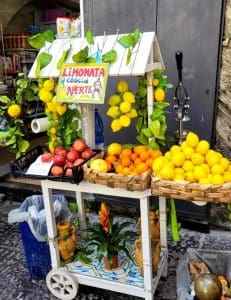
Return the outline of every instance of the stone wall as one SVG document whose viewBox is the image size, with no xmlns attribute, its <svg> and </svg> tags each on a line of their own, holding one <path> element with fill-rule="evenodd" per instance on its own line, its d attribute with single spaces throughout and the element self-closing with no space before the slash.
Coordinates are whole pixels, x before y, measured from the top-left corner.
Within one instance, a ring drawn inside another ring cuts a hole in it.
<svg viewBox="0 0 231 300">
<path fill-rule="evenodd" d="M 227 0 L 226 10 L 225 17 L 225 23 L 224 34 L 225 38 L 223 42 L 221 61 L 220 79 L 220 83 L 218 101 L 218 110 L 216 120 L 216 144 L 218 149 L 225 155 L 231 159 L 231 0 Z"/>
</svg>

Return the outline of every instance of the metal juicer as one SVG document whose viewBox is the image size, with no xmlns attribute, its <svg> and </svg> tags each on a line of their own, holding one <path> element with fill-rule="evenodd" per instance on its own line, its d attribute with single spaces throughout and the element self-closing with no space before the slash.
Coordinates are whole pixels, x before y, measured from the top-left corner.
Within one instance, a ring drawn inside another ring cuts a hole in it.
<svg viewBox="0 0 231 300">
<path fill-rule="evenodd" d="M 188 132 L 188 131 L 183 129 L 183 122 L 189 121 L 190 119 L 189 114 L 188 116 L 189 102 L 190 98 L 189 97 L 186 89 L 183 85 L 182 76 L 182 66 L 183 54 L 181 51 L 177 51 L 175 55 L 178 73 L 178 77 L 179 81 L 176 88 L 174 97 L 175 105 L 174 103 L 174 108 L 176 111 L 176 119 L 179 123 L 179 127 L 178 131 L 175 132 L 175 137 L 179 145 L 180 144 L 184 141 L 184 140 Z"/>
</svg>

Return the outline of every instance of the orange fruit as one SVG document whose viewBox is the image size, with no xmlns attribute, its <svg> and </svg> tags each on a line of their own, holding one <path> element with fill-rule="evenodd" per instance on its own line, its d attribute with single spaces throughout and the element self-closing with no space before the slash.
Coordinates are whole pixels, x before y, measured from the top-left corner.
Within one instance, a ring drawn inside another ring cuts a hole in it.
<svg viewBox="0 0 231 300">
<path fill-rule="evenodd" d="M 131 165 L 131 161 L 129 157 L 124 157 L 120 160 L 120 164 L 124 167 L 129 167 Z"/>
<path fill-rule="evenodd" d="M 105 160 L 107 164 L 108 170 L 107 172 L 110 172 L 112 169 L 112 163 L 106 160 Z"/>
<path fill-rule="evenodd" d="M 132 163 L 129 167 L 131 171 L 135 170 L 135 165 Z"/>
<path fill-rule="evenodd" d="M 134 161 L 134 165 L 136 166 L 141 163 L 142 163 L 141 159 L 139 157 Z"/>
<path fill-rule="evenodd" d="M 147 164 L 149 168 L 152 168 L 152 166 L 154 159 L 152 158 L 150 158 L 146 160 L 146 164 Z"/>
<path fill-rule="evenodd" d="M 124 167 L 122 170 L 122 174 L 125 175 L 130 175 L 130 171 L 131 172 L 129 168 L 130 167 Z"/>
<path fill-rule="evenodd" d="M 138 155 L 136 153 L 132 153 L 131 156 L 131 158 L 134 162 L 138 157 Z"/>
<path fill-rule="evenodd" d="M 143 173 L 148 170 L 148 165 L 144 162 L 139 163 L 136 167 L 136 170 L 139 175 Z"/>
<path fill-rule="evenodd" d="M 152 158 L 155 159 L 158 157 L 162 156 L 163 155 L 161 151 L 157 149 L 148 149 L 148 151 L 151 155 Z"/>
<path fill-rule="evenodd" d="M 122 174 L 123 166 L 120 164 L 118 164 L 115 169 L 115 172 L 118 174 Z"/>
<path fill-rule="evenodd" d="M 106 161 L 112 163 L 117 161 L 117 157 L 114 155 L 107 155 L 105 159 Z"/>
<path fill-rule="evenodd" d="M 145 151 L 146 149 L 147 148 L 143 145 L 138 145 L 133 148 L 133 152 L 137 154 L 139 156 L 141 152 Z"/>
<path fill-rule="evenodd" d="M 137 171 L 135 169 L 131 171 L 130 174 L 131 175 L 135 176 L 138 175 Z"/>
<path fill-rule="evenodd" d="M 140 153 L 140 157 L 141 161 L 145 162 L 149 157 L 150 159 L 150 153 L 146 150 L 144 151 L 143 151 Z"/>
<path fill-rule="evenodd" d="M 123 149 L 120 155 L 123 156 L 130 157 L 132 154 L 132 150 L 128 148 L 124 149 Z"/>
</svg>

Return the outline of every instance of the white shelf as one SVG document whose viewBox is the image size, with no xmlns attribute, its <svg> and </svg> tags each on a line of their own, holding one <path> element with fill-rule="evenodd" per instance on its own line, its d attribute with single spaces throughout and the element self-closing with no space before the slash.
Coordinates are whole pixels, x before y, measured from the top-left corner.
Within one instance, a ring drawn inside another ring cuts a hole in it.
<svg viewBox="0 0 231 300">
<path fill-rule="evenodd" d="M 80 182 L 78 185 L 65 182 L 59 182 L 48 180 L 42 180 L 41 182 L 45 208 L 47 225 L 52 267 L 54 269 L 59 268 L 60 264 L 60 259 L 57 244 L 56 236 L 57 234 L 53 207 L 51 198 L 53 189 L 63 190 L 74 191 L 76 194 L 76 199 L 78 207 L 80 226 L 83 227 L 86 225 L 84 204 L 84 193 L 91 193 L 105 195 L 110 195 L 133 198 L 135 201 L 139 201 L 140 206 L 141 224 L 142 232 L 143 266 L 144 273 L 143 284 L 132 285 L 120 280 L 106 280 L 101 276 L 85 275 L 80 272 L 81 264 L 73 262 L 64 267 L 71 274 L 77 278 L 79 283 L 91 286 L 93 286 L 114 291 L 119 291 L 127 294 L 139 296 L 149 300 L 153 299 L 153 295 L 157 286 L 159 280 L 162 275 L 166 275 L 167 265 L 167 237 L 166 214 L 166 202 L 165 198 L 159 198 L 160 226 L 161 258 L 158 273 L 154 279 L 152 275 L 152 261 L 149 218 L 149 197 L 151 194 L 151 190 L 149 189 L 142 191 L 128 191 L 124 189 L 116 188 L 112 188 L 102 185 L 94 184 L 84 181 Z"/>
</svg>

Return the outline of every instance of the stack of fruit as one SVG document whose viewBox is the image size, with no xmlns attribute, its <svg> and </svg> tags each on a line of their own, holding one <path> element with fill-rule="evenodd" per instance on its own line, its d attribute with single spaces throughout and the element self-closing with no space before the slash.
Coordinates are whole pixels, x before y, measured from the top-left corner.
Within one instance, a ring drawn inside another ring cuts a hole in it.
<svg viewBox="0 0 231 300">
<path fill-rule="evenodd" d="M 60 146 L 55 147 L 54 149 L 54 153 L 47 152 L 41 155 L 41 161 L 44 163 L 53 161 L 53 164 L 50 171 L 50 175 L 53 176 L 63 176 L 61 175 L 69 176 L 73 176 L 73 169 L 72 167 L 78 166 L 92 157 L 95 153 L 92 149 L 91 150 L 83 139 L 76 139 L 71 147 L 67 150 Z"/>
<path fill-rule="evenodd" d="M 137 117 L 137 112 L 135 108 L 133 106 L 135 102 L 135 95 L 130 91 L 129 90 L 128 84 L 126 81 L 122 80 L 118 82 L 117 87 L 117 92 L 109 97 L 108 102 L 109 106 L 110 106 L 108 110 L 107 111 L 107 115 L 113 118 L 112 122 L 111 123 L 111 127 L 113 132 L 117 132 L 120 131 L 124 126 L 124 128 L 129 127 L 131 123 L 131 119 Z"/>
<path fill-rule="evenodd" d="M 208 141 L 204 140 L 200 140 L 197 134 L 193 132 L 189 132 L 181 146 L 173 145 L 168 152 L 166 152 L 164 156 L 157 158 L 153 163 L 152 168 L 155 176 L 165 180 L 182 181 L 182 180 L 202 184 L 222 184 L 231 182 L 231 164 L 227 158 L 223 157 L 223 155 L 217 151 L 210 149 L 210 145 Z"/>
<path fill-rule="evenodd" d="M 131 148 L 124 148 L 121 144 L 117 143 L 113 143 L 108 146 L 107 151 L 104 158 L 99 158 L 92 160 L 89 166 L 92 170 L 104 172 L 113 172 L 117 174 L 126 175 L 140 175 L 151 169 L 154 162 L 156 158 L 162 156 L 162 151 L 158 150 L 149 149 L 143 145 L 138 145 Z"/>
</svg>

